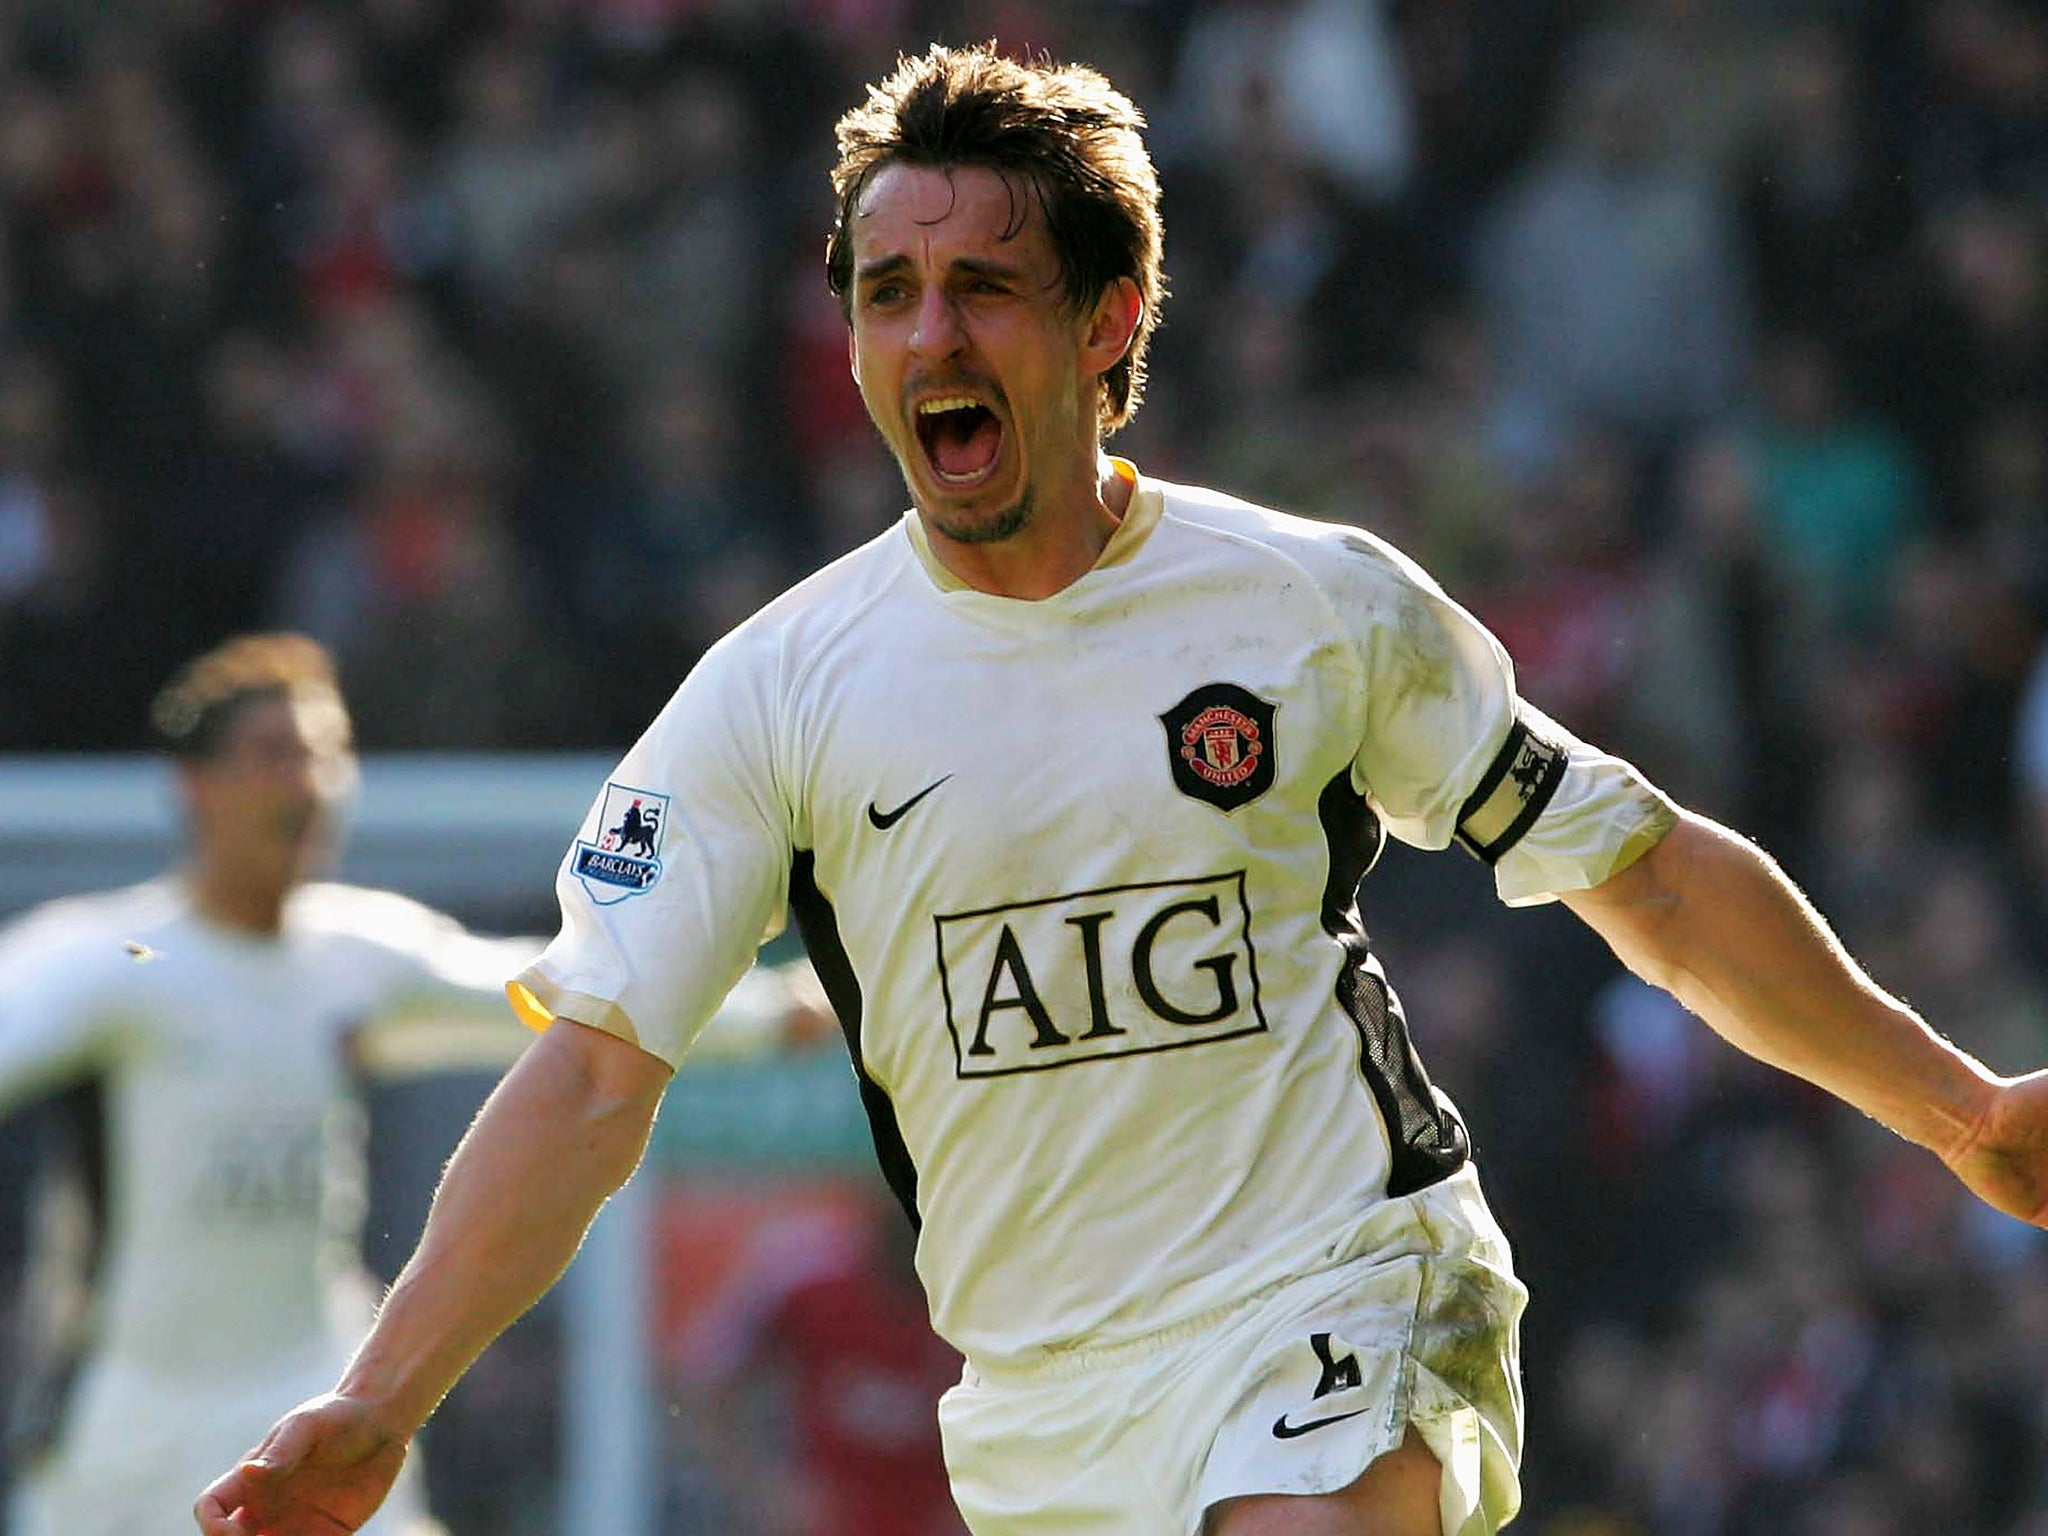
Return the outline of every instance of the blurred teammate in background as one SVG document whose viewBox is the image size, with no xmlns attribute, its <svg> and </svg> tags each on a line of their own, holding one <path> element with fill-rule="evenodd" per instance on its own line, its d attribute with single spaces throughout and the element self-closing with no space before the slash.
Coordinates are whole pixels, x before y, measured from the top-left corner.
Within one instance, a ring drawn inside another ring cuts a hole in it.
<svg viewBox="0 0 2048 1536">
<path fill-rule="evenodd" d="M 1518 1509 L 1520 1288 L 1479 1186 L 1464 1123 L 1425 1074 L 1358 916 L 1355 892 L 1385 829 L 1420 847 L 1465 846 L 1514 905 L 1561 898 L 1642 973 L 1748 1052 L 1813 1080 L 1935 1153 L 1980 1196 L 2031 1222 L 2048 1217 L 2048 1073 L 1999 1079 L 1866 979 L 1771 861 L 1522 702 L 1500 645 L 1411 562 L 1374 537 L 1148 478 L 1101 448 L 1136 406 L 1163 285 L 1157 187 L 1134 107 L 1092 71 L 941 48 L 905 62 L 841 120 L 828 276 L 848 307 L 854 375 L 915 503 L 902 523 L 769 605 L 708 654 L 603 790 L 558 882 L 564 930 L 513 992 L 549 1028 L 493 1095 L 449 1167 L 420 1246 L 336 1392 L 301 1406 L 198 1501 L 202 1530 L 308 1536 L 356 1528 L 403 1463 L 406 1444 L 474 1355 L 553 1281 L 597 1207 L 637 1161 L 670 1072 L 789 902 L 852 1045 L 884 1170 L 921 1230 L 917 1259 L 937 1327 L 968 1363 L 939 1410 L 952 1489 L 975 1536 L 1481 1536 Z M 642 856 L 603 847 L 630 807 L 674 808 Z"/>
<path fill-rule="evenodd" d="M 153 1536 L 186 1527 L 193 1489 L 249 1444 L 284 1404 L 330 1384 L 369 1320 L 374 1291 L 357 1253 L 366 1172 L 358 1087 L 378 1075 L 510 1062 L 531 1037 L 504 1010 L 503 981 L 536 952 L 536 939 L 482 940 L 441 914 L 392 893 L 308 881 L 333 855 L 339 814 L 358 780 L 347 713 L 325 653 L 303 636 L 266 635 L 238 638 L 188 664 L 156 701 L 153 724 L 175 771 L 191 851 L 183 868 L 134 889 L 50 903 L 0 933 L 0 1112 L 97 1078 L 103 1143 L 83 1149 L 100 1168 L 99 1293 L 95 1305 L 48 1316 L 55 1295 L 39 1274 L 31 1298 L 45 1314 L 38 1366 L 16 1388 L 17 1460 L 9 1536 Z M 734 997 L 772 1024 L 801 999 L 787 977 L 763 971 Z M 416 1478 L 406 1480 L 372 1530 L 398 1535 L 429 1530 Z"/>
</svg>

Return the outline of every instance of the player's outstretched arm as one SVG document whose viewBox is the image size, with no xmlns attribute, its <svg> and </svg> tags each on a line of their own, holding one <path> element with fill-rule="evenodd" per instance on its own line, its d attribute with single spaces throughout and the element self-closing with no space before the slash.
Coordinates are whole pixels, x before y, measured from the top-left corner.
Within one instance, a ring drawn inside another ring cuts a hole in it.
<svg viewBox="0 0 2048 1536">
<path fill-rule="evenodd" d="M 1739 1049 L 1819 1085 L 1937 1155 L 1978 1195 L 2007 1213 L 2048 1226 L 2048 1073 L 2004 1080 L 1943 1038 L 1860 970 L 1817 912 L 1771 859 L 1746 839 L 1704 818 L 1685 812 L 1672 832 L 1642 858 L 1600 886 L 1563 897 L 1637 975 L 1667 990 Z"/>
<path fill-rule="evenodd" d="M 448 1166 L 420 1242 L 335 1391 L 288 1413 L 253 1453 L 200 1494 L 194 1514 L 206 1536 L 340 1536 L 360 1528 L 387 1495 L 414 1434 L 477 1355 L 560 1277 L 601 1204 L 638 1165 L 670 1073 L 666 1064 L 616 1037 L 561 1019 L 534 1043 L 491 1094 Z"/>
</svg>

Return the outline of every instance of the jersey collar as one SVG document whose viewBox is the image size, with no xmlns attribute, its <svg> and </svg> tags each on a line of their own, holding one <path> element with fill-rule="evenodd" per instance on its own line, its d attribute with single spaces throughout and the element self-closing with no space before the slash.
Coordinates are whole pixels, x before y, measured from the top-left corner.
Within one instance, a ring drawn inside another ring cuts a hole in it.
<svg viewBox="0 0 2048 1536">
<path fill-rule="evenodd" d="M 1127 563 L 1142 547 L 1162 515 L 1164 497 L 1156 484 L 1144 478 L 1132 462 L 1116 456 L 1108 457 L 1112 470 L 1134 488 L 1123 518 L 1088 573 L 1081 578 Z M 914 552 L 929 578 L 943 592 L 971 592 L 975 589 L 946 567 L 933 552 L 920 517 L 913 508 L 904 513 L 905 527 Z"/>
</svg>

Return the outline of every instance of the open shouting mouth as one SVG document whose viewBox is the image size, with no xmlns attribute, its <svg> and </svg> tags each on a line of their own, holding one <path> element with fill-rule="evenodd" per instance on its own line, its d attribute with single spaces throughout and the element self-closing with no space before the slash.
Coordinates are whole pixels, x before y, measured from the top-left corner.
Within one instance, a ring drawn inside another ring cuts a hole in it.
<svg viewBox="0 0 2048 1536">
<path fill-rule="evenodd" d="M 949 488 L 972 489 L 987 481 L 995 470 L 1004 440 L 1004 425 L 995 413 L 982 402 L 967 395 L 942 395 L 918 402 L 914 415 L 915 429 L 926 458 L 936 478 Z"/>
</svg>

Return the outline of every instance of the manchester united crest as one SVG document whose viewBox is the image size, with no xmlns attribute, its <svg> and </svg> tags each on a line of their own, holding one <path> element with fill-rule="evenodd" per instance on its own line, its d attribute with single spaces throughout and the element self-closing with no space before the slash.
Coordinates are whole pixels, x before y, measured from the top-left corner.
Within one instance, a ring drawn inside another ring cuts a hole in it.
<svg viewBox="0 0 2048 1536">
<path fill-rule="evenodd" d="M 1160 717 L 1166 732 L 1170 764 L 1175 784 L 1182 792 L 1230 812 L 1256 798 L 1272 785 L 1275 774 L 1274 705 L 1232 683 L 1211 683 L 1193 691 Z"/>
</svg>

